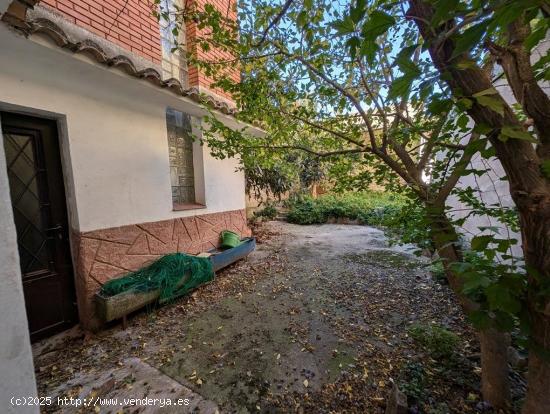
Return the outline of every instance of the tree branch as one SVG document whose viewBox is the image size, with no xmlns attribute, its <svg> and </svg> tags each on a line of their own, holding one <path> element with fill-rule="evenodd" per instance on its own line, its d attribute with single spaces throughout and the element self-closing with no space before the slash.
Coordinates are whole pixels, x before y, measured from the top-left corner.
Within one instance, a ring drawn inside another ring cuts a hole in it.
<svg viewBox="0 0 550 414">
<path fill-rule="evenodd" d="M 461 157 L 454 165 L 454 167 L 448 179 L 442 186 L 436 196 L 435 203 L 440 205 L 444 204 L 451 192 L 455 187 L 467 166 L 468 166 L 473 156 L 477 152 L 471 151 L 464 151 Z M 471 136 L 466 146 L 466 147 L 475 141 L 479 139 L 479 134 L 473 132 Z"/>
</svg>

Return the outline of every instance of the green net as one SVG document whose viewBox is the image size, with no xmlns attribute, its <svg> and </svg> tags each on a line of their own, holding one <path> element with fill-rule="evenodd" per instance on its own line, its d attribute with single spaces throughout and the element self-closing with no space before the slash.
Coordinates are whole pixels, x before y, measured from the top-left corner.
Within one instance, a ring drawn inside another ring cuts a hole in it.
<svg viewBox="0 0 550 414">
<path fill-rule="evenodd" d="M 210 259 L 206 258 L 191 256 L 181 253 L 176 253 L 164 256 L 147 266 L 135 272 L 130 273 L 122 277 L 108 281 L 101 287 L 101 294 L 105 296 L 113 296 L 120 293 L 129 291 L 142 292 L 147 292 L 153 290 L 160 290 L 159 300 L 163 302 L 182 295 L 202 284 L 210 281 L 214 279 L 214 271 Z"/>
</svg>

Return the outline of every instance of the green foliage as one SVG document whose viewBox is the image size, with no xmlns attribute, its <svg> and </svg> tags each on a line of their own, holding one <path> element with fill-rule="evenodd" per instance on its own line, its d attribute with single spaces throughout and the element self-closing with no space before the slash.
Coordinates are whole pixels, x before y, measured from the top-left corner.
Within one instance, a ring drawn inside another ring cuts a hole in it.
<svg viewBox="0 0 550 414">
<path fill-rule="evenodd" d="M 244 167 L 246 183 L 246 193 L 260 199 L 263 193 L 277 197 L 280 197 L 291 189 L 293 184 L 294 178 L 291 173 L 280 166 L 270 166 L 264 167 L 252 161 L 246 163 Z"/>
<path fill-rule="evenodd" d="M 291 201 L 289 220 L 298 223 L 322 223 L 332 218 L 345 218 L 388 227 L 402 240 L 433 250 L 425 207 L 438 203 L 441 207 L 461 177 L 484 175 L 488 168 L 470 168 L 469 157 L 480 153 L 482 162 L 496 155 L 490 143 L 498 135 L 500 146 L 520 141 L 536 142 L 539 132 L 525 127 L 526 115 L 516 108 L 512 114 L 495 87 L 472 93 L 449 87 L 450 74 L 486 66 L 490 62 L 489 47 L 507 50 L 509 24 L 520 19 L 532 28 L 524 43 L 531 51 L 546 38 L 550 24 L 546 2 L 542 0 L 484 2 L 480 1 L 438 0 L 429 1 L 433 16 L 425 21 L 409 17 L 403 3 L 386 0 L 371 2 L 356 0 L 341 2 L 314 0 L 286 3 L 267 0 L 241 0 L 239 4 L 239 27 L 212 6 L 191 13 L 182 20 L 191 19 L 213 37 L 202 39 L 200 47 L 205 48 L 208 43 L 235 56 L 242 70 L 241 81 L 237 83 L 223 70 L 234 63 L 206 62 L 189 55 L 189 63 L 199 66 L 224 89 L 235 97 L 240 121 L 261 126 L 266 133 L 253 135 L 224 125 L 213 112 L 202 136 L 213 156 L 220 158 L 239 156 L 245 169 L 257 168 L 275 174 L 267 180 L 283 190 L 278 180 L 289 178 L 310 184 L 320 177 L 331 182 L 336 190 L 349 192 L 342 196 L 325 196 L 317 200 L 301 197 Z M 456 271 L 464 275 L 468 293 L 482 308 L 473 318 L 479 326 L 489 321 L 505 329 L 524 311 L 526 301 L 524 272 L 510 255 L 511 242 L 505 236 L 489 237 L 483 232 L 471 241 L 475 255 L 456 265 Z M 437 239 L 457 243 L 455 232 L 472 215 L 483 215 L 495 218 L 513 231 L 519 230 L 518 212 L 499 203 L 485 204 L 471 187 L 452 192 L 471 210 L 457 220 Z M 402 204 L 365 202 L 353 198 L 374 183 L 403 196 Z M 450 41 L 440 46 L 452 50 L 449 64 L 435 66 L 427 49 L 434 44 L 425 33 L 441 32 L 435 41 Z M 517 121 L 497 129 L 481 124 L 473 125 L 471 114 L 480 109 Z M 537 80 L 550 80 L 550 53 L 546 52 L 532 67 Z M 550 177 L 550 165 L 541 162 L 540 173 Z M 546 294 L 548 288 L 537 282 L 537 293 Z M 427 24 L 421 34 L 418 24 Z M 465 138 L 478 136 L 465 144 Z"/>
<path fill-rule="evenodd" d="M 446 273 L 442 262 L 440 261 L 435 261 L 430 264 L 429 269 L 433 279 L 440 282 L 445 281 L 446 281 Z"/>
<path fill-rule="evenodd" d="M 426 395 L 426 390 L 427 380 L 424 366 L 418 362 L 407 362 L 403 367 L 400 373 L 399 389 L 406 394 L 408 398 L 413 399 L 413 401 L 421 401 L 425 399 Z"/>
<path fill-rule="evenodd" d="M 518 318 L 521 320 L 525 315 L 525 298 L 527 283 L 527 277 L 519 262 L 517 265 L 511 256 L 503 254 L 499 259 L 495 261 L 495 253 L 498 249 L 502 251 L 509 247 L 509 240 L 496 238 L 492 235 L 483 235 L 472 239 L 472 250 L 465 253 L 463 262 L 451 264 L 452 269 L 463 279 L 463 291 L 467 296 L 480 305 L 480 309 L 470 314 L 469 317 L 476 327 L 481 328 L 492 326 L 504 331 L 509 331 L 517 325 Z"/>
<path fill-rule="evenodd" d="M 430 234 L 430 229 L 426 214 L 426 209 L 422 204 L 413 202 L 408 200 L 399 213 L 390 218 L 386 224 L 391 241 L 395 243 L 409 243 L 418 246 L 418 254 L 423 249 L 428 249 L 431 253 L 434 249 Z"/>
<path fill-rule="evenodd" d="M 464 188 L 456 188 L 453 192 L 457 197 L 459 201 L 471 209 L 466 217 L 475 216 L 479 216 L 492 217 L 496 219 L 501 223 L 509 227 L 511 231 L 518 232 L 519 230 L 519 218 L 517 210 L 514 206 L 504 206 L 499 202 L 488 204 L 483 202 L 478 192 L 473 188 L 469 186 Z M 454 222 L 459 228 L 465 222 L 465 217 Z"/>
<path fill-rule="evenodd" d="M 408 332 L 410 336 L 427 350 L 434 359 L 450 359 L 454 357 L 460 340 L 458 336 L 452 332 L 438 325 L 434 324 L 425 325 L 419 324 L 414 324 L 410 327 Z"/>
<path fill-rule="evenodd" d="M 298 196 L 290 199 L 287 203 L 289 209 L 287 220 L 292 223 L 301 224 L 318 224 L 325 223 L 331 219 L 343 219 L 356 220 L 363 224 L 384 226 L 392 223 L 400 212 L 404 202 L 402 197 L 386 193 L 372 192 L 360 192 L 356 193 L 332 194 L 323 195 L 317 198 L 313 198 L 309 196 Z"/>
<path fill-rule="evenodd" d="M 262 209 L 254 212 L 254 216 L 257 217 L 263 217 L 273 221 L 277 215 L 277 210 L 274 204 L 269 203 Z"/>
</svg>

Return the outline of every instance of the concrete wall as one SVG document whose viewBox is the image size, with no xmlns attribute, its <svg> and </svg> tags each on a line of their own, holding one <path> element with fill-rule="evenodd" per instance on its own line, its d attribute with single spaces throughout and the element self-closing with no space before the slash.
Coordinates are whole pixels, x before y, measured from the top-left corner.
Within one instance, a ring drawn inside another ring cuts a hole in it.
<svg viewBox="0 0 550 414">
<path fill-rule="evenodd" d="M 24 407 L 12 405 L 11 397 L 33 397 L 37 394 L 34 372 L 24 300 L 15 227 L 12 211 L 7 175 L 3 173 L 6 169 L 6 163 L 3 145 L 0 145 L 0 208 L 0 279 L 1 283 L 0 292 L 0 411 L 4 413 L 38 413 L 38 407 Z M 2 136 L 0 124 L 0 137 Z"/>
<path fill-rule="evenodd" d="M 16 237 L 16 231 L 12 212 L 8 180 L 6 174 L 0 174 L 0 235 L 0 264 L 0 279 L 2 283 L 0 291 L 0 332 L 0 373 L 0 405 L 2 412 L 11 413 L 39 413 L 38 407 L 18 407 L 12 404 L 11 397 L 33 397 L 37 395 L 28 327 L 25 308 Z M 0 145 L 0 171 L 6 171 L 6 165 L 3 145 Z M 0 15 L 5 11 L 11 2 L 7 0 L 0 0 Z M 1 125 L 0 123 L 0 136 L 2 136 Z"/>
<path fill-rule="evenodd" d="M 495 158 L 486 160 L 477 154 L 472 160 L 469 168 L 482 170 L 487 169 L 486 173 L 480 176 L 471 175 L 464 177 L 459 181 L 458 186 L 464 188 L 470 187 L 475 190 L 479 198 L 485 205 L 498 204 L 504 207 L 513 207 L 514 203 L 511 197 L 508 182 L 504 179 L 506 175 L 499 160 Z M 462 228 L 466 239 L 470 239 L 474 236 L 481 233 L 480 227 L 489 226 L 499 227 L 500 231 L 499 237 L 515 238 L 518 242 L 512 249 L 513 256 L 522 257 L 523 253 L 521 249 L 521 236 L 518 232 L 514 232 L 496 219 L 484 216 L 469 216 Z M 494 85 L 509 105 L 517 103 L 504 75 Z M 453 210 L 453 215 L 458 218 L 466 216 L 470 211 L 468 207 L 460 202 L 456 197 L 450 196 L 448 204 Z M 550 47 L 550 40 L 546 39 L 533 52 L 532 59 L 536 61 L 542 57 Z M 550 95 L 550 83 L 546 82 L 541 84 L 546 93 Z"/>
<path fill-rule="evenodd" d="M 201 117 L 205 112 L 194 103 L 170 92 L 130 77 L 117 70 L 108 70 L 80 55 L 76 56 L 61 50 L 44 39 L 42 45 L 11 33 L 6 27 L 0 26 L 0 48 L 2 55 L 0 62 L 0 109 L 41 115 L 57 119 L 62 132 L 61 142 L 67 190 L 72 229 L 81 232 L 104 228 L 241 209 L 245 208 L 244 174 L 235 170 L 239 162 L 234 159 L 218 160 L 211 157 L 207 148 L 196 146 L 202 153 L 204 172 L 204 194 L 206 209 L 172 212 L 172 207 L 165 112 L 167 106 Z"/>
</svg>

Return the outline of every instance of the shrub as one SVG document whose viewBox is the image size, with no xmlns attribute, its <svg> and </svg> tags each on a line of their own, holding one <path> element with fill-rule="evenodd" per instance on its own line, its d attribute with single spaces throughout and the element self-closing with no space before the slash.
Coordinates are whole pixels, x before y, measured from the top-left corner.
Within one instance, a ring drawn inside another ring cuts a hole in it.
<svg viewBox="0 0 550 414">
<path fill-rule="evenodd" d="M 403 243 L 409 243 L 416 244 L 419 248 L 433 251 L 433 247 L 431 241 L 428 222 L 425 215 L 425 211 L 423 206 L 417 203 L 408 202 L 402 206 L 400 210 L 389 216 L 389 222 L 383 224 L 391 230 L 389 233 L 390 237 L 396 237 Z"/>
<path fill-rule="evenodd" d="M 418 362 L 407 362 L 404 366 L 400 374 L 400 382 L 399 386 L 400 390 L 406 394 L 408 398 L 412 399 L 414 401 L 422 401 L 426 396 L 426 373 L 422 364 Z"/>
<path fill-rule="evenodd" d="M 325 223 L 330 219 L 343 219 L 356 220 L 362 224 L 375 225 L 389 225 L 400 212 L 405 201 L 400 197 L 392 194 L 376 192 L 357 192 L 359 193 L 327 194 L 315 199 L 309 196 L 299 196 L 287 201 L 289 210 L 287 218 L 289 222 L 299 224 L 320 224 Z"/>
<path fill-rule="evenodd" d="M 429 269 L 431 275 L 434 280 L 441 283 L 447 283 L 446 275 L 444 267 L 442 262 L 440 261 L 435 261 L 430 264 Z"/>
<path fill-rule="evenodd" d="M 436 359 L 449 359 L 454 356 L 459 342 L 459 337 L 454 333 L 438 325 L 431 324 L 429 325 L 413 324 L 409 329 L 409 335 L 416 341 L 429 351 L 432 357 Z"/>
<path fill-rule="evenodd" d="M 275 219 L 277 215 L 277 211 L 276 207 L 272 204 L 267 204 L 264 208 L 255 212 L 254 211 L 254 216 L 257 217 L 264 217 L 271 220 Z"/>
</svg>

